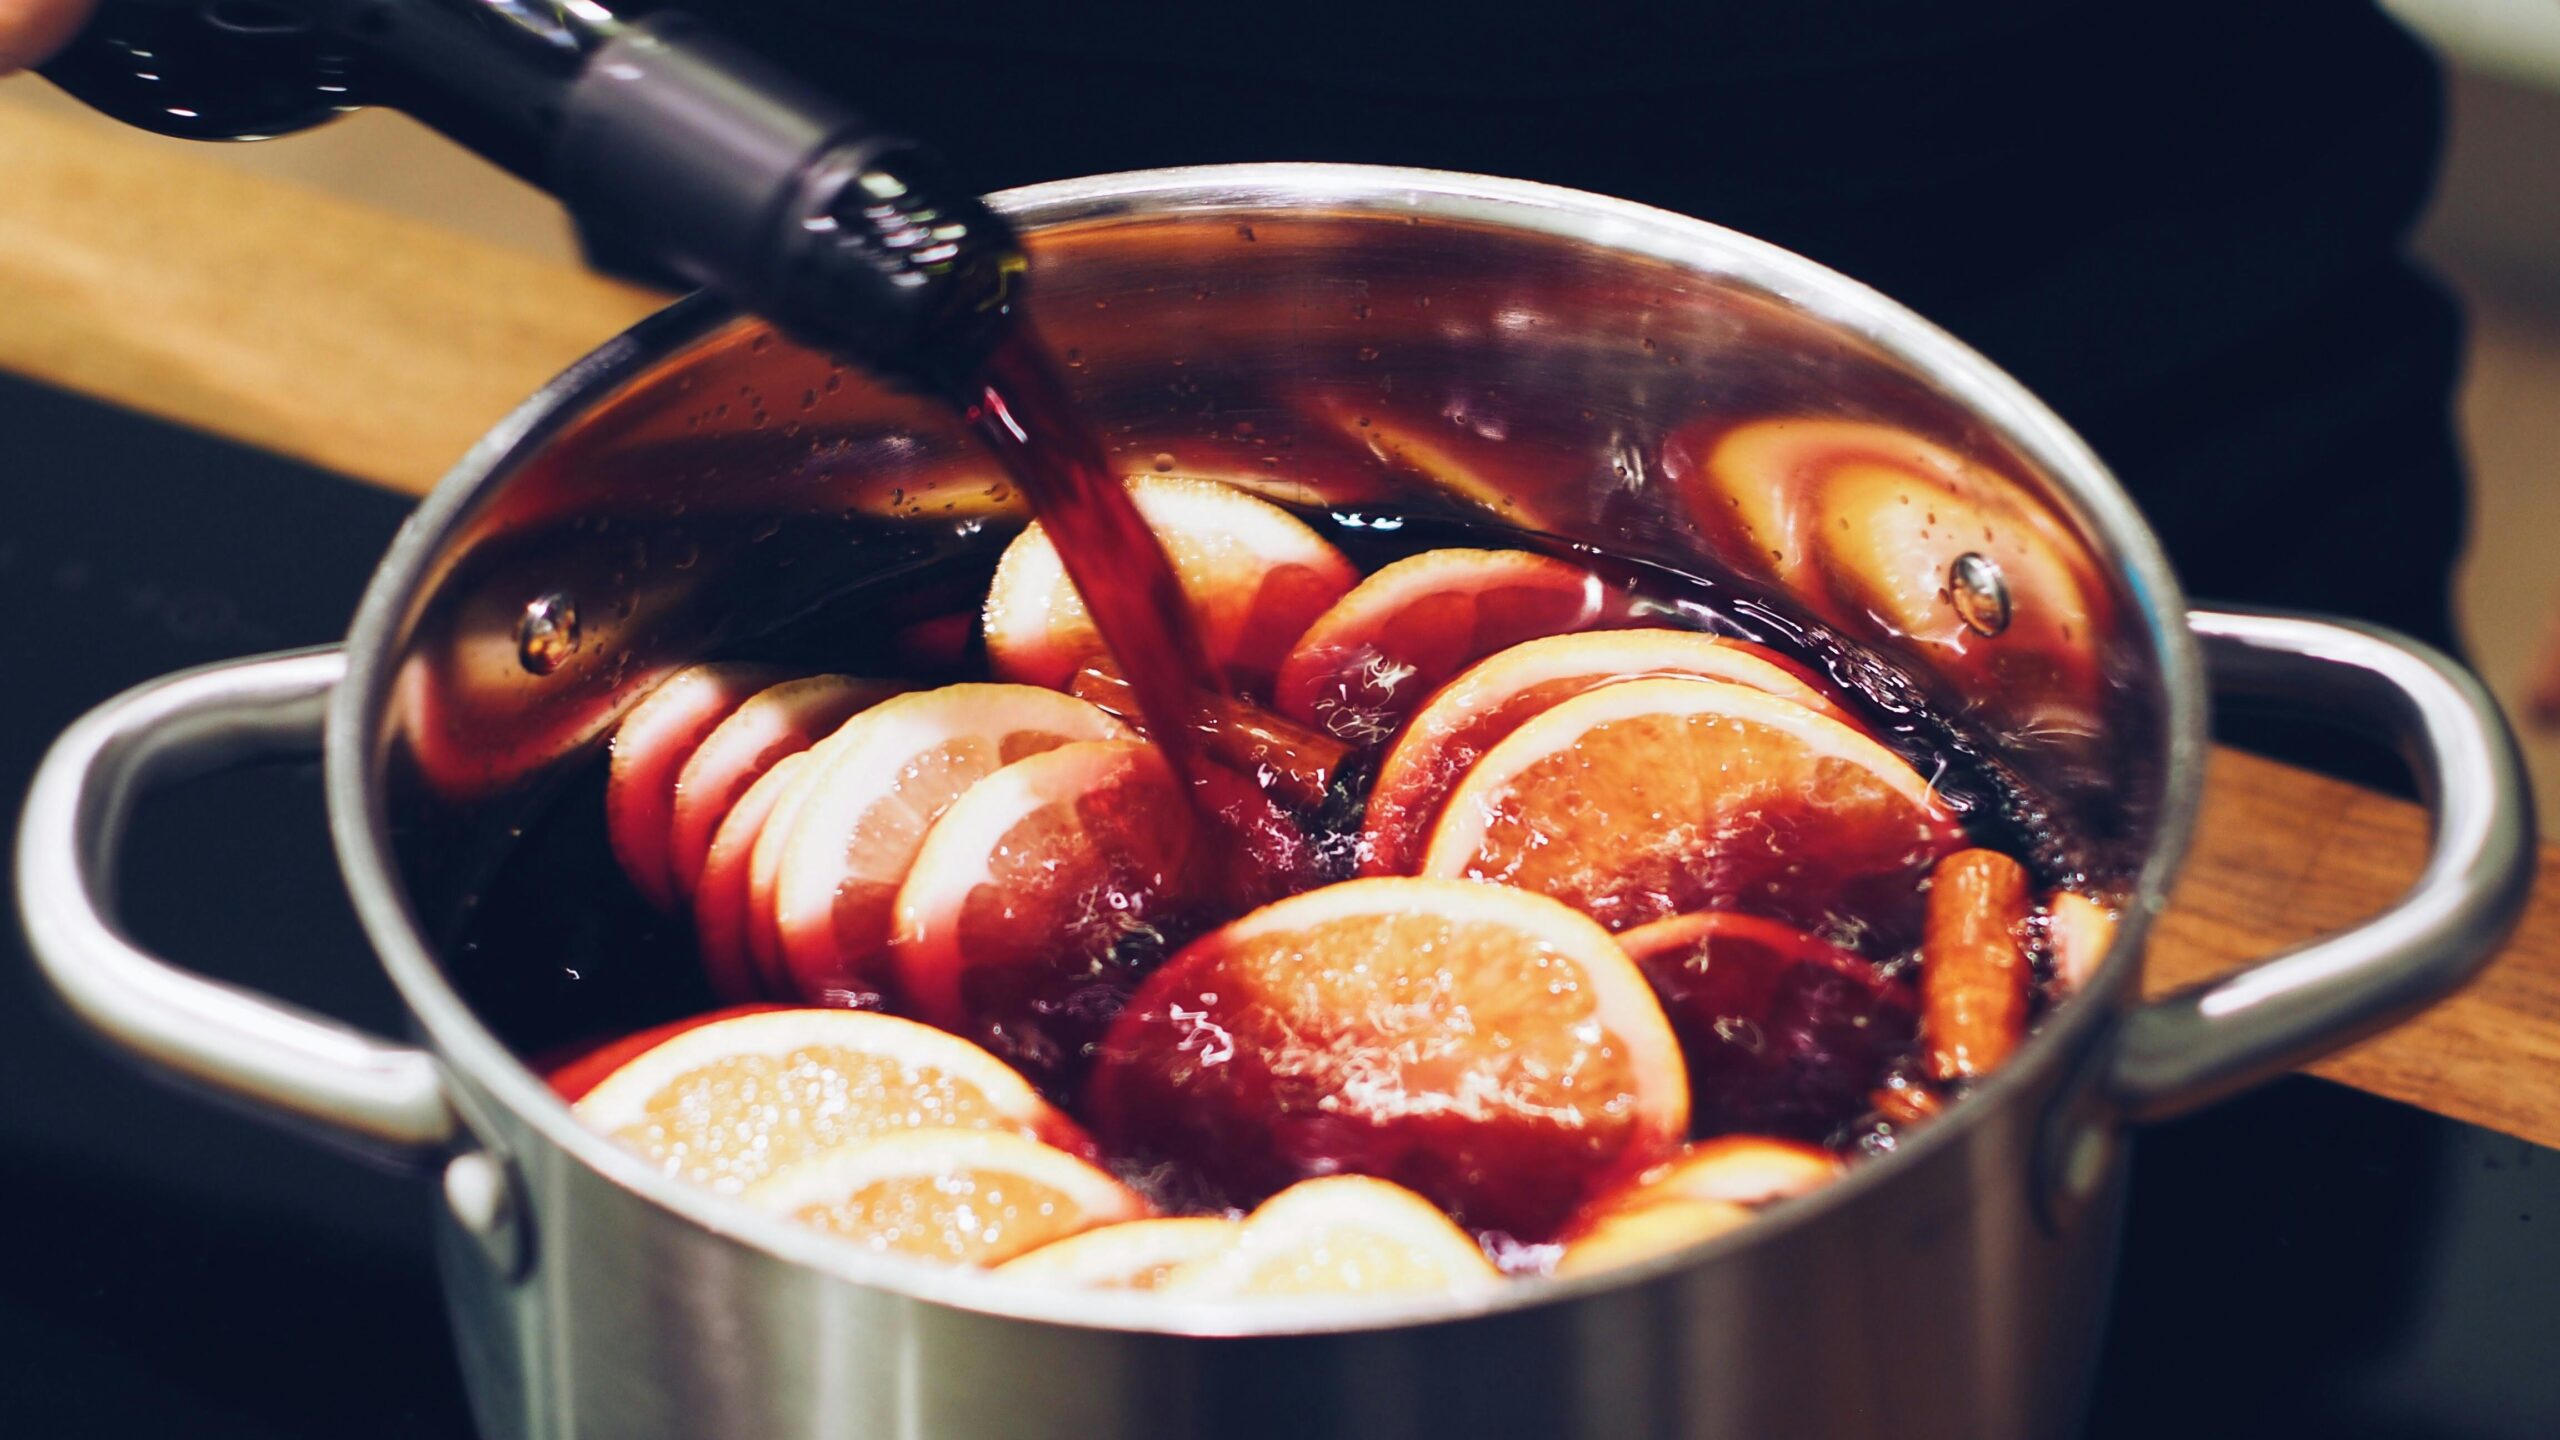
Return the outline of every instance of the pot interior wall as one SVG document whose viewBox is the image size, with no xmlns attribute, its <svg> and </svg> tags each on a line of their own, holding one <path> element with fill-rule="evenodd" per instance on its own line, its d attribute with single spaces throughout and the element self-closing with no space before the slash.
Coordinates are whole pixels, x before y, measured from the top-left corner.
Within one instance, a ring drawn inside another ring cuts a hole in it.
<svg viewBox="0 0 2560 1440">
<path fill-rule="evenodd" d="M 1611 248 L 1605 225 L 1580 238 L 1376 198 L 1284 205 L 1243 196 L 1034 218 L 1036 319 L 1124 469 L 1215 476 L 1309 510 L 1596 550 L 1696 579 L 1716 620 L 1746 630 L 1826 638 L 1838 675 L 1879 704 L 1945 717 L 2008 778 L 2034 827 L 2069 838 L 2046 861 L 2123 882 L 2146 848 L 2165 794 L 2162 664 L 2139 598 L 2032 448 L 1867 336 L 1733 275 L 1711 249 L 1680 261 Z M 612 916 L 603 872 L 589 894 L 503 895 L 494 867 L 516 839 L 603 851 L 557 792 L 596 781 L 592 759 L 614 717 L 673 666 L 716 655 L 856 670 L 898 667 L 897 626 L 970 611 L 984 566 L 1026 519 L 1020 499 L 945 416 L 704 305 L 566 391 L 532 436 L 501 453 L 410 609 L 381 755 L 394 841 L 419 916 L 457 963 L 474 908 L 503 903 L 577 954 L 599 925 L 656 945 L 647 916 Z M 1952 562 L 1968 555 L 1993 561 L 2009 612 L 1996 635 L 1949 585 Z M 595 1011 L 598 1023 L 639 1019 L 688 998 L 645 992 Z M 476 1002 L 528 980 L 464 976 Z M 1894 487 L 1895 458 L 1941 481 Z M 572 1038 L 517 1031 L 524 1045 Z"/>
</svg>

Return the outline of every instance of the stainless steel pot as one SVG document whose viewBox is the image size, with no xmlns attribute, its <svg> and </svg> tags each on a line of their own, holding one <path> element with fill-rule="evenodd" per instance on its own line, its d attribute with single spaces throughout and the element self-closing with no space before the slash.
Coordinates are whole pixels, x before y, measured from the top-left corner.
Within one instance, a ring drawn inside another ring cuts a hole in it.
<svg viewBox="0 0 2560 1440">
<path fill-rule="evenodd" d="M 1137 174 L 1040 186 L 999 198 L 1034 241 L 1041 322 L 1122 455 L 1333 505 L 1495 520 L 1717 575 L 1712 486 L 1680 428 L 1702 416 L 1786 415 L 1883 423 L 1947 448 L 1993 479 L 2076 581 L 1969 560 L 1975 633 L 1927 633 L 1825 597 L 1786 556 L 1734 555 L 1733 614 L 1821 627 L 1953 711 L 2076 830 L 2133 899 L 2104 970 L 1975 1096 L 1840 1183 L 1724 1239 L 1617 1276 L 1509 1287 L 1490 1297 L 1266 1312 L 1123 1295 L 1047 1297 L 868 1257 L 659 1174 L 578 1125 L 453 984 L 443 943 L 486 858 L 471 839 L 526 808 L 667 667 L 753 638 L 858 580 L 901 586 L 922 560 L 998 540 L 1015 511 L 954 427 L 700 300 L 679 305 L 594 353 L 491 433 L 421 508 L 382 565 L 345 646 L 178 674 L 109 702 L 62 736 L 35 781 L 20 836 L 18 887 L 36 956 L 76 1013 L 117 1046 L 211 1087 L 436 1167 L 444 1186 L 443 1269 L 479 1423 L 493 1437 L 1585 1436 L 2005 1437 L 2067 1433 L 2082 1402 L 2113 1263 L 2128 1125 L 2214 1100 L 2386 1025 L 2458 986 L 2489 957 L 2525 898 L 2533 835 L 2513 747 L 2477 682 L 2423 647 L 2344 622 L 2188 611 L 2143 522 L 2086 446 L 2010 379 L 1906 310 L 1813 264 L 1705 223 L 1564 190 L 1455 175 L 1331 166 L 1256 166 Z M 2409 897 L 2378 919 L 2188 994 L 2138 1001 L 2142 941 L 2185 848 L 2202 773 L 2208 660 L 2214 685 L 2308 706 L 2406 742 L 2432 801 L 2434 851 Z M 123 820 L 139 793 L 213 767 L 319 749 L 341 864 L 373 943 L 417 1019 L 416 1043 L 386 1041 L 171 968 L 118 935 L 108 886 Z M 2068 637 L 2068 663 L 1984 668 L 2030 632 Z"/>
</svg>

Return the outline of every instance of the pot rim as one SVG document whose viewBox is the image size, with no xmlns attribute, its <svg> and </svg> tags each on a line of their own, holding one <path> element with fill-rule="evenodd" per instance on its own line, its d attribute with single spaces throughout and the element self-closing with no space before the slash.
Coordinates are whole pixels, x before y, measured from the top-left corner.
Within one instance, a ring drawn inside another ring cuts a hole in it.
<svg viewBox="0 0 2560 1440">
<path fill-rule="evenodd" d="M 2207 735 L 2202 666 L 2181 590 L 2146 522 L 2089 446 L 2023 386 L 1960 341 L 1879 292 L 1791 252 L 1700 219 L 1556 186 L 1434 170 L 1327 163 L 1256 163 L 1139 171 L 1031 185 L 989 196 L 992 206 L 1028 231 L 1077 220 L 1303 207 L 1484 224 L 1560 237 L 1678 264 L 1755 288 L 1857 336 L 1927 377 L 2048 475 L 2101 556 L 2122 576 L 2157 658 L 2166 706 L 2157 828 L 2101 973 L 1976 1092 L 1896 1149 L 1856 1165 L 1842 1179 L 1732 1233 L 1599 1275 L 1511 1282 L 1475 1297 L 1403 1300 L 1338 1297 L 1291 1302 L 1183 1301 L 1140 1293 L 1046 1291 L 875 1254 L 664 1173 L 577 1121 L 566 1104 L 488 1030 L 446 980 L 393 869 L 375 739 L 394 676 L 388 650 L 436 556 L 504 477 L 585 409 L 652 365 L 741 317 L 705 293 L 681 299 L 591 352 L 536 392 L 468 451 L 403 526 L 368 587 L 347 639 L 347 672 L 328 713 L 324 782 L 333 838 L 355 907 L 381 962 L 446 1066 L 577 1162 L 677 1217 L 789 1264 L 909 1299 L 985 1315 L 1076 1327 L 1188 1336 L 1256 1336 L 1388 1329 L 1539 1308 L 1641 1286 L 1816 1223 L 1946 1150 L 2086 1045 L 2133 985 L 2147 929 L 2187 848 L 2199 800 Z"/>
</svg>

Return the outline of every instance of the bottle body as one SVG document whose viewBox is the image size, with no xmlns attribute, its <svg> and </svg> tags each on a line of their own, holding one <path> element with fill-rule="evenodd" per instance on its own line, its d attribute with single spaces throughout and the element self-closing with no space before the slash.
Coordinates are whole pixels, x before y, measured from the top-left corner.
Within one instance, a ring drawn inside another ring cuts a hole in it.
<svg viewBox="0 0 2560 1440">
<path fill-rule="evenodd" d="M 353 43 L 326 28 L 318 0 L 110 0 L 65 50 L 41 69 L 46 78 L 92 107 L 128 124 L 179 138 L 250 141 L 311 127 L 360 104 L 359 62 Z"/>
</svg>

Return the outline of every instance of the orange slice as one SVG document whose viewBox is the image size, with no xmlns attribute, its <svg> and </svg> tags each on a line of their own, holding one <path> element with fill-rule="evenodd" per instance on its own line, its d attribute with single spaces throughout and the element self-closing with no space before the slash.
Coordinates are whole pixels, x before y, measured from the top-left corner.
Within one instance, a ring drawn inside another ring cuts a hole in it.
<svg viewBox="0 0 2560 1440">
<path fill-rule="evenodd" d="M 686 1028 L 632 1058 L 574 1103 L 580 1120 L 669 1172 L 724 1191 L 736 1191 L 835 1147 L 899 1130 L 933 1128 L 1001 1130 L 1090 1151 L 1081 1131 L 996 1058 L 967 1042 L 915 1022 L 854 1011 L 789 1009 L 752 1012 Z"/>
<path fill-rule="evenodd" d="M 1846 1167 L 1837 1156 L 1816 1146 L 1769 1137 L 1736 1135 L 1693 1143 L 1673 1158 L 1642 1172 L 1625 1186 L 1594 1203 L 1597 1208 L 1634 1208 L 1676 1199 L 1759 1206 L 1811 1192 L 1844 1174 Z"/>
<path fill-rule="evenodd" d="M 1593 1201 L 1568 1230 L 1556 1274 L 1586 1273 L 1698 1244 L 1748 1221 L 1752 1208 L 1809 1192 L 1833 1181 L 1846 1170 L 1839 1158 L 1814 1146 L 1757 1136 L 1728 1136 L 1690 1146 L 1673 1159 L 1647 1169 Z"/>
<path fill-rule="evenodd" d="M 1475 1241 L 1426 1199 L 1400 1186 L 1362 1176 L 1338 1176 L 1300 1182 L 1264 1203 L 1247 1218 L 1233 1242 L 1202 1259 L 1174 1270 L 1160 1285 L 1164 1292 L 1189 1296 L 1298 1296 L 1343 1294 L 1445 1294 L 1487 1290 L 1502 1283 L 1501 1276 Z"/>
<path fill-rule="evenodd" d="M 621 722 L 612 739 L 606 798 L 607 833 L 614 855 L 637 890 L 657 909 L 672 912 L 681 897 L 670 849 L 676 784 L 683 765 L 717 725 L 751 696 L 781 680 L 785 672 L 761 665 L 703 664 L 679 670 L 634 706 Z"/>
<path fill-rule="evenodd" d="M 742 1193 L 747 1202 L 875 1250 L 958 1266 L 993 1266 L 1097 1226 L 1139 1219 L 1147 1214 L 1146 1202 L 1111 1176 L 1065 1151 L 1008 1133 L 985 1130 L 912 1129 L 825 1151 L 780 1168 Z"/>
<path fill-rule="evenodd" d="M 1359 746 L 1384 745 L 1433 691 L 1467 666 L 1502 649 L 1538 637 L 1628 623 L 1627 602 L 1581 566 L 1530 551 L 1439 549 L 1408 556 L 1372 574 L 1308 626 L 1281 666 L 1273 698 L 1282 714 Z"/>
<path fill-rule="evenodd" d="M 933 822 L 971 786 L 1016 760 L 1080 740 L 1129 739 L 1128 729 L 1095 707 L 1065 694 L 1024 685 L 959 684 L 888 699 L 856 716 L 823 743 L 792 788 L 800 795 L 795 805 L 787 793 L 757 844 L 758 869 L 765 844 L 779 845 L 772 896 L 774 930 L 791 994 L 811 1003 L 876 1005 L 882 1002 L 893 903 Z M 792 804 L 787 827 L 781 829 L 780 806 Z"/>
<path fill-rule="evenodd" d="M 1676 1199 L 1635 1209 L 1612 1210 L 1595 1216 L 1567 1237 L 1553 1271 L 1559 1277 L 1594 1273 L 1697 1245 L 1750 1222 L 1753 1213 L 1741 1205 L 1725 1202 Z"/>
<path fill-rule="evenodd" d="M 1157 534 L 1176 571 L 1209 657 L 1243 690 L 1266 694 L 1277 666 L 1301 631 L 1358 580 L 1357 570 L 1323 537 L 1287 511 L 1238 489 L 1205 480 L 1166 475 L 1134 477 L 1127 482 L 1137 509 Z M 1104 646 L 1045 531 L 1036 522 L 1006 549 L 993 578 L 983 613 L 991 667 L 1003 679 L 1063 689 Z"/>
<path fill-rule="evenodd" d="M 2071 891 L 2057 891 L 2047 899 L 2047 933 L 2055 978 L 2064 993 L 2076 993 L 2093 980 L 2111 948 L 2117 923 L 2116 914 L 2096 901 Z"/>
<path fill-rule="evenodd" d="M 1349 881 L 1280 900 L 1194 942 L 1139 988 L 1098 1053 L 1085 1110 L 1117 1156 L 1158 1163 L 1217 1203 L 1249 1203 L 1305 1178 L 1349 1171 L 1398 1181 L 1453 1212 L 1467 1225 L 1535 1239 L 1553 1230 L 1604 1172 L 1666 1152 L 1688 1127 L 1688 1092 L 1672 1031 L 1635 965 L 1596 925 L 1560 905 L 1522 891 L 1458 882 L 1392 878 Z"/>
<path fill-rule="evenodd" d="M 1056 1077 L 1082 1060 L 1143 971 L 1168 952 L 1164 923 L 1191 902 L 1193 816 L 1182 786 L 1158 752 L 1140 741 L 1075 742 L 1013 762 L 974 784 L 933 823 L 896 898 L 888 962 L 905 1012 L 978 1041 L 1036 1076 Z"/>
<path fill-rule="evenodd" d="M 1727 680 L 1767 692 L 1845 722 L 1849 719 L 1794 663 L 1750 642 L 1664 628 L 1558 634 L 1513 645 L 1474 665 L 1436 692 L 1410 720 L 1381 763 L 1363 815 L 1362 874 L 1409 874 L 1419 868 L 1427 832 L 1450 788 L 1486 751 L 1534 716 L 1601 685 L 1632 678 L 1678 676 Z"/>
<path fill-rule="evenodd" d="M 1204 1259 L 1232 1245 L 1242 1228 L 1241 1222 L 1221 1216 L 1137 1220 L 1109 1225 L 1043 1246 L 997 1267 L 1005 1278 L 1053 1288 L 1140 1290 L 1158 1289 L 1174 1270 Z"/>
<path fill-rule="evenodd" d="M 704 858 L 693 896 L 697 956 L 715 995 L 739 1001 L 788 995 L 777 959 L 760 961 L 750 936 L 755 917 L 752 864 L 758 842 L 783 799 L 811 761 L 807 751 L 783 756 L 767 769 L 727 811 Z M 766 924 L 768 951 L 779 948 Z"/>
<path fill-rule="evenodd" d="M 1513 528 L 1536 531 L 1560 529 L 1550 509 L 1558 492 L 1554 477 L 1588 463 L 1588 451 L 1552 436 L 1527 437 L 1514 433 L 1504 416 L 1471 414 L 1463 396 L 1453 406 L 1436 399 L 1410 413 L 1370 385 L 1351 388 L 1312 388 L 1295 403 L 1331 427 L 1340 439 L 1360 448 L 1387 470 L 1412 476 L 1459 503 L 1488 512 Z"/>
<path fill-rule="evenodd" d="M 1423 874 L 1495 881 L 1556 898 L 1618 930 L 1690 910 L 1733 909 L 1773 916 L 1830 936 L 1875 932 L 1888 951 L 1916 935 L 1922 908 L 1920 884 L 1937 858 L 1963 844 L 1962 832 L 1922 776 L 1871 737 L 1800 705 L 1730 682 L 1674 678 L 1629 681 L 1591 690 L 1530 720 L 1484 755 L 1451 793 L 1426 847 Z"/>
<path fill-rule="evenodd" d="M 2093 726 L 2101 677 L 2096 644 L 2103 625 L 2104 593 L 2080 543 L 2067 526 L 2019 482 L 1946 446 L 1896 426 L 1829 419 L 1789 418 L 1683 431 L 1665 444 L 1666 465 L 1705 531 L 1743 568 L 1772 576 L 1826 617 L 1872 640 L 1915 642 L 1966 693 L 1997 705 L 2012 725 L 2084 731 Z M 1994 626 L 1969 623 L 1963 595 L 1951 582 L 1958 560 L 1969 555 L 1990 563 L 2000 576 L 2006 612 Z"/>
<path fill-rule="evenodd" d="M 726 815 L 763 774 L 783 757 L 803 751 L 860 710 L 905 688 L 894 682 L 835 675 L 819 675 L 772 685 L 738 706 L 700 741 L 683 765 L 674 783 L 669 851 L 671 872 L 678 888 L 689 900 L 694 895 L 707 854 Z"/>
</svg>

